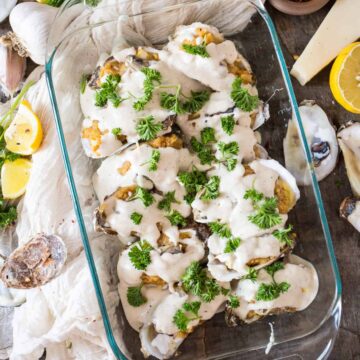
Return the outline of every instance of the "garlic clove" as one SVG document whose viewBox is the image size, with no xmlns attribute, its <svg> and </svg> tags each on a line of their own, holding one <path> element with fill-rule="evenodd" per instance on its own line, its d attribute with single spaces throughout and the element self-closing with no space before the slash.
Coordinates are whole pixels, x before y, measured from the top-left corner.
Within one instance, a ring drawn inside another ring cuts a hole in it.
<svg viewBox="0 0 360 360">
<path fill-rule="evenodd" d="M 11 95 L 19 88 L 20 83 L 24 76 L 26 67 L 26 58 L 21 56 L 14 50 L 9 46 L 3 45 L 5 44 L 0 44 L 0 83 L 5 90 Z"/>
<path fill-rule="evenodd" d="M 13 9 L 17 2 L 17 0 L 1 0 L 0 13 L 0 23 L 6 19 L 9 15 L 12 9 Z"/>
<path fill-rule="evenodd" d="M 26 51 L 27 53 L 34 62 L 40 65 L 45 65 L 45 58 L 47 41 L 52 23 L 58 10 L 57 8 L 47 5 L 34 2 L 23 2 L 14 7 L 10 14 L 10 24 L 14 33 L 18 41 Z"/>
</svg>

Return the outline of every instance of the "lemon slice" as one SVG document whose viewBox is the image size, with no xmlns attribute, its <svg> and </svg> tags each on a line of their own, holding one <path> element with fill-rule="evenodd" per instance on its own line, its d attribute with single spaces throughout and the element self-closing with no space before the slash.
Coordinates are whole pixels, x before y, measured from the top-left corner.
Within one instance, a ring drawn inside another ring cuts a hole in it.
<svg viewBox="0 0 360 360">
<path fill-rule="evenodd" d="M 360 114 L 360 42 L 356 42 L 351 44 L 342 50 L 336 59 L 332 67 L 330 75 L 330 87 L 336 101 L 347 110 L 354 113 Z"/>
<path fill-rule="evenodd" d="M 38 117 L 32 110 L 30 103 L 26 100 L 22 100 L 17 113 L 4 135 L 7 149 L 15 153 L 23 155 L 31 155 L 38 149 L 41 143 L 43 136 L 42 126 Z"/>
<path fill-rule="evenodd" d="M 31 166 L 31 161 L 21 158 L 14 161 L 5 161 L 1 169 L 1 186 L 3 195 L 5 199 L 14 199 L 19 197 L 25 193 L 26 187 L 30 176 Z"/>
</svg>

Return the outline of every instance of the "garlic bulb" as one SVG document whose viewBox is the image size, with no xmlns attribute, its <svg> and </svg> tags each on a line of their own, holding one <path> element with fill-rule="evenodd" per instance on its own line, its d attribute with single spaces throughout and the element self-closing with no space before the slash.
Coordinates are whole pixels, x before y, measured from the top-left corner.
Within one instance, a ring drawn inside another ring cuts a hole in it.
<svg viewBox="0 0 360 360">
<path fill-rule="evenodd" d="M 25 73 L 26 65 L 26 58 L 21 56 L 10 46 L 5 43 L 0 43 L 0 83 L 4 90 L 11 95 L 17 90 L 23 77 Z"/>
<path fill-rule="evenodd" d="M 0 13 L 0 23 L 6 19 L 9 15 L 11 11 L 16 4 L 17 0 L 1 0 Z"/>
<path fill-rule="evenodd" d="M 10 24 L 15 35 L 13 39 L 13 47 L 21 51 L 25 51 L 30 58 L 36 63 L 40 65 L 45 65 L 45 58 L 47 41 L 50 29 L 57 12 L 57 8 L 47 5 L 34 2 L 25 2 L 17 5 L 10 13 Z"/>
</svg>

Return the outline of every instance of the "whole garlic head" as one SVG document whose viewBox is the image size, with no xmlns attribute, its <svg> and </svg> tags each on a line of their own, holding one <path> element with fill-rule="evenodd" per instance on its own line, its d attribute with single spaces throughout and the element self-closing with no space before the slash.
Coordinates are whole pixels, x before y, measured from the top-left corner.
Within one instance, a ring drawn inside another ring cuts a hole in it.
<svg viewBox="0 0 360 360">
<path fill-rule="evenodd" d="M 57 12 L 57 8 L 47 5 L 34 2 L 25 2 L 17 5 L 10 13 L 10 24 L 19 42 L 33 61 L 40 65 L 44 65 L 45 63 L 46 46 L 51 26 Z"/>
</svg>

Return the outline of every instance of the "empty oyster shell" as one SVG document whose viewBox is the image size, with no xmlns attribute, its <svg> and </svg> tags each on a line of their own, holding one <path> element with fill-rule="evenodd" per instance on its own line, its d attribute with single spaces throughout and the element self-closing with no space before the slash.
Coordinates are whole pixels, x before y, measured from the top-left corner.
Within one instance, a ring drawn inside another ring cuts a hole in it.
<svg viewBox="0 0 360 360">
<path fill-rule="evenodd" d="M 354 226 L 356 230 L 360 232 L 360 200 L 355 198 L 347 197 L 342 201 L 342 202 L 340 206 L 340 216 L 343 218 L 347 219 L 350 224 Z"/>
<path fill-rule="evenodd" d="M 333 170 L 336 164 L 338 155 L 338 146 L 335 131 L 326 114 L 321 108 L 312 101 L 304 101 L 299 109 L 307 141 L 311 149 L 317 180 L 320 181 L 330 174 Z M 283 142 L 286 168 L 293 174 L 296 179 L 298 185 L 309 185 L 311 180 L 300 137 L 297 128 L 295 120 L 293 119 L 289 121 L 286 137 Z"/>
<path fill-rule="evenodd" d="M 59 274 L 66 260 L 67 254 L 67 250 L 65 245 L 61 238 L 55 235 L 47 235 L 40 233 L 33 237 L 30 241 L 15 250 L 6 260 L 1 270 L 0 275 L 1 279 L 7 287 L 21 289 L 38 287 L 47 283 Z"/>
<path fill-rule="evenodd" d="M 360 197 L 360 146 L 359 148 L 360 140 L 360 123 L 348 122 L 345 126 L 341 127 L 337 135 L 340 147 L 343 153 L 346 168 L 347 172 L 348 178 L 350 182 L 352 190 L 355 196 Z"/>
</svg>

